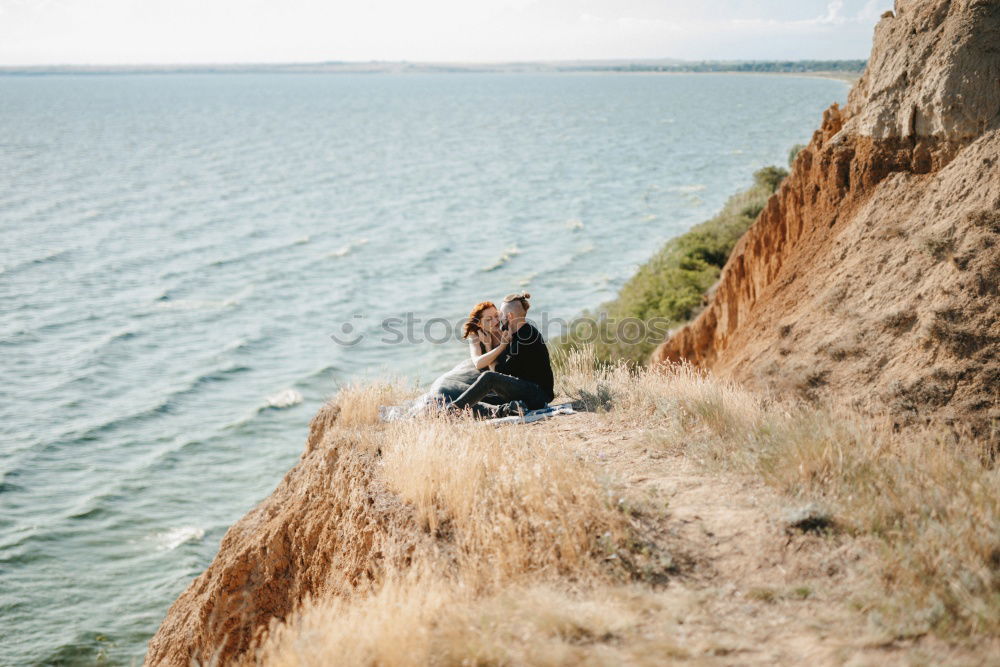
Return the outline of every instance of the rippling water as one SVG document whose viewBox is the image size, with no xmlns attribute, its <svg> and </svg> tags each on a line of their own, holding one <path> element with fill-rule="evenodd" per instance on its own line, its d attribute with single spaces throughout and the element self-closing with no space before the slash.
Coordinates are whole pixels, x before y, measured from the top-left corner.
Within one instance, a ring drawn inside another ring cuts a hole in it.
<svg viewBox="0 0 1000 667">
<path fill-rule="evenodd" d="M 412 311 L 414 338 L 422 338 L 429 318 L 459 319 L 478 300 L 526 287 L 533 293 L 534 312 L 564 318 L 608 299 L 640 263 L 668 238 L 710 215 L 762 165 L 784 164 L 790 145 L 807 140 L 828 103 L 845 99 L 846 84 L 822 79 L 728 75 L 197 75 L 0 77 L 0 524 L 0 663 L 91 663 L 137 661 L 170 603 L 211 560 L 225 529 L 271 490 L 301 452 L 309 417 L 346 379 L 390 373 L 428 379 L 466 354 L 458 342 L 389 344 L 380 322 Z M 336 346 L 329 334 L 365 338 L 355 346 Z"/>
</svg>

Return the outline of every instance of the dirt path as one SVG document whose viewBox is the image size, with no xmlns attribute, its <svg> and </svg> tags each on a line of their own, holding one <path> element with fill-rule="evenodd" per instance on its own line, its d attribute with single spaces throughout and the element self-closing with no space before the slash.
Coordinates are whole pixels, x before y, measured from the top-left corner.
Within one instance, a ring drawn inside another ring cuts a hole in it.
<svg viewBox="0 0 1000 667">
<path fill-rule="evenodd" d="M 804 534 L 788 528 L 786 514 L 798 505 L 758 480 L 707 470 L 683 455 L 664 455 L 651 449 L 644 429 L 619 430 L 592 414 L 579 414 L 536 425 L 540 429 L 576 443 L 586 455 L 626 485 L 624 491 L 634 496 L 652 498 L 664 509 L 657 517 L 667 552 L 675 554 L 680 570 L 665 586 L 653 589 L 654 604 L 637 636 L 623 641 L 662 638 L 643 653 L 650 663 L 662 664 L 665 658 L 707 664 L 741 665 L 746 664 L 862 665 L 907 664 L 984 664 L 978 659 L 925 638 L 916 642 L 896 642 L 863 607 L 877 595 L 875 545 L 848 536 Z"/>
</svg>

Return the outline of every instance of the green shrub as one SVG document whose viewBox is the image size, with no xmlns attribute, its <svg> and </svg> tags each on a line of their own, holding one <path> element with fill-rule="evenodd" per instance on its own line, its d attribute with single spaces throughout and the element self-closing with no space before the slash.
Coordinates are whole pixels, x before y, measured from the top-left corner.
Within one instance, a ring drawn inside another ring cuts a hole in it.
<svg viewBox="0 0 1000 667">
<path fill-rule="evenodd" d="M 705 293 L 716 281 L 734 246 L 757 217 L 788 172 L 781 168 L 770 165 L 753 173 L 754 185 L 732 196 L 717 215 L 667 242 L 621 289 L 616 299 L 604 304 L 595 312 L 587 312 L 571 324 L 567 334 L 553 343 L 566 352 L 592 342 L 597 358 L 602 361 L 624 360 L 642 365 L 658 343 L 663 341 L 669 329 L 692 319 L 702 307 Z"/>
<path fill-rule="evenodd" d="M 761 169 L 754 173 L 754 181 L 757 186 L 768 189 L 768 194 L 775 192 L 782 181 L 788 174 L 787 170 L 774 166 L 769 166 Z"/>
</svg>

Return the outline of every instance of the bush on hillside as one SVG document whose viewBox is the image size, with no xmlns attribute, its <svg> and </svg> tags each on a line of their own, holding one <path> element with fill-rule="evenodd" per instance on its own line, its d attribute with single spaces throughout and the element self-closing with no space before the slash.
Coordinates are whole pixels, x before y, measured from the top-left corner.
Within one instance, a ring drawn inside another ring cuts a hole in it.
<svg viewBox="0 0 1000 667">
<path fill-rule="evenodd" d="M 617 298 L 603 305 L 594 313 L 586 313 L 571 324 L 566 335 L 554 342 L 556 346 L 565 350 L 575 349 L 592 342 L 600 361 L 624 360 L 641 365 L 670 329 L 690 320 L 702 308 L 705 293 L 716 281 L 734 246 L 757 217 L 788 172 L 780 167 L 769 166 L 755 172 L 753 186 L 729 198 L 719 214 L 666 243 L 621 289 Z"/>
</svg>

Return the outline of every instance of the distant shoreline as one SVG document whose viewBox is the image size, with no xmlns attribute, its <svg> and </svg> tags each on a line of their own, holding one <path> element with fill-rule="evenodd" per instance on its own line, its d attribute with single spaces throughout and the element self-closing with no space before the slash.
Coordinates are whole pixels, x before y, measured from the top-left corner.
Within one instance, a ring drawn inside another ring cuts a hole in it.
<svg viewBox="0 0 1000 667">
<path fill-rule="evenodd" d="M 406 72 L 406 74 L 492 74 L 501 75 L 534 74 L 557 74 L 566 75 L 597 74 L 630 76 L 643 75 L 695 75 L 702 76 L 713 75 L 772 76 L 825 79 L 838 81 L 853 85 L 860 77 L 861 73 L 829 72 L 791 72 L 703 71 L 657 71 L 581 70 L 568 71 L 558 70 L 517 71 L 481 70 L 468 70 L 459 72 L 434 72 L 430 71 Z M 341 72 L 299 71 L 239 70 L 235 71 L 217 70 L 91 70 L 84 71 L 70 70 L 49 70 L 36 72 L 16 71 L 0 68 L 0 77 L 86 76 L 133 75 L 219 74 L 315 74 L 319 75 L 364 74 L 397 74 L 397 72 L 369 71 Z"/>
<path fill-rule="evenodd" d="M 836 80 L 853 85 L 861 77 L 861 72 L 810 71 L 804 72 L 792 72 L 740 71 L 736 70 L 728 71 L 645 71 L 624 71 L 614 70 L 610 71 L 593 70 L 589 71 L 561 72 L 555 73 L 570 74 L 612 74 L 635 75 L 725 75 L 776 76 L 799 78 L 810 78 Z"/>
<path fill-rule="evenodd" d="M 602 61 L 573 61 L 490 63 L 458 63 L 358 62 L 211 64 L 186 65 L 168 64 L 132 65 L 66 65 L 0 66 L 0 76 L 13 76 L 144 74 L 261 74 L 265 73 L 368 74 L 485 73 L 503 74 L 534 73 L 677 74 L 774 74 L 835 79 L 851 83 L 858 80 L 866 61 L 714 61 L 692 62 L 672 60 L 648 60 L 644 61 L 606 60 Z"/>
</svg>

